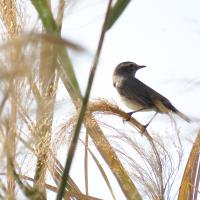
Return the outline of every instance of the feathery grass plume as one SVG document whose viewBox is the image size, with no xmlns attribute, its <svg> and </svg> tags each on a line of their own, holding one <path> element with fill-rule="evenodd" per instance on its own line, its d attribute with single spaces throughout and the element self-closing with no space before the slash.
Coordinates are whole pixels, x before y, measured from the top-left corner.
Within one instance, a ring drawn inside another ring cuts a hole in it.
<svg viewBox="0 0 200 200">
<path fill-rule="evenodd" d="M 1 34 L 2 40 L 9 38 L 13 38 L 17 36 L 21 31 L 22 27 L 22 16 L 19 11 L 17 7 L 17 4 L 15 0 L 10 0 L 12 1 L 1 1 L 0 6 L 1 20 L 3 25 L 2 29 L 4 32 L 4 34 Z M 8 124 L 9 124 L 9 129 L 10 129 L 7 134 L 7 139 L 11 147 L 7 150 L 9 150 L 9 155 L 14 159 L 15 159 L 16 147 L 16 143 L 15 139 L 16 133 L 16 114 L 17 116 L 16 109 L 16 104 L 11 100 L 10 108 L 11 112 Z M 15 194 L 14 193 L 16 185 L 15 184 L 15 180 L 14 176 L 12 172 L 12 169 L 9 163 L 9 157 L 7 157 L 7 172 L 8 176 L 7 177 L 8 193 L 10 196 L 10 198 L 14 198 Z M 14 50 L 11 48 L 6 52 L 10 54 L 10 57 L 15 58 L 16 54 Z M 10 92 L 9 98 L 12 99 L 13 97 L 12 92 Z M 12 85 L 12 79 L 9 84 Z M 13 166 L 15 162 L 13 160 Z M 3 99 L 6 101 L 6 98 Z"/>
<path fill-rule="evenodd" d="M 157 159 L 154 152 L 149 144 L 144 141 L 140 141 L 135 137 L 131 137 L 121 133 L 119 136 L 121 142 L 124 141 L 124 143 L 129 145 L 128 152 L 119 146 L 118 145 L 117 151 L 122 155 L 124 162 L 127 162 L 129 167 L 131 176 L 137 179 L 138 187 L 142 189 L 145 195 L 150 199 L 169 199 L 173 197 L 171 191 L 173 186 L 175 186 L 174 182 L 178 173 L 181 161 L 182 161 L 180 156 L 174 153 L 172 158 L 171 152 L 172 148 L 175 149 L 175 147 L 171 146 L 171 149 L 168 149 L 166 144 L 161 144 L 161 140 L 163 143 L 163 139 L 161 138 L 154 139 L 159 156 L 161 160 L 161 164 Z M 161 189 L 160 185 L 163 185 L 163 192 Z M 159 168 L 162 167 L 161 175 Z M 160 182 L 163 181 L 163 183 Z M 160 141 L 158 142 L 155 141 Z"/>
<path fill-rule="evenodd" d="M 66 121 L 67 122 L 61 124 L 57 129 L 56 133 L 53 140 L 53 145 L 52 143 L 53 147 L 57 150 L 56 151 L 63 145 L 69 142 L 69 139 L 71 139 L 71 135 L 75 125 L 77 118 L 77 114 L 76 114 L 72 116 Z"/>
<path fill-rule="evenodd" d="M 45 155 L 41 162 L 43 169 L 47 170 L 49 150 L 51 146 L 51 129 L 49 129 L 53 121 L 53 118 L 49 118 L 48 113 L 54 113 L 54 108 L 48 106 L 52 105 L 52 98 L 55 98 L 56 92 L 55 79 L 49 79 L 51 76 L 46 77 L 50 69 L 45 62 L 46 58 L 50 62 L 53 50 L 50 46 L 68 45 L 77 50 L 78 46 L 64 40 L 58 39 L 53 36 L 34 34 L 29 36 L 25 35 L 23 39 L 19 37 L 0 46 L 0 68 L 1 76 L 0 74 L 1 81 L 0 86 L 1 96 L 0 109 L 1 107 L 0 119 L 1 141 L 3 149 L 1 155 L 3 160 L 5 155 L 10 155 L 12 160 L 17 160 L 12 164 L 18 166 L 18 162 L 22 157 L 22 152 L 25 160 L 26 155 L 30 155 L 30 151 L 25 147 L 30 146 L 34 147 L 35 152 L 31 157 Z M 16 136 L 15 142 L 17 145 L 16 154 L 12 155 L 11 152 L 12 145 L 10 145 L 11 137 L 7 138 L 9 132 Z M 44 74 L 40 69 L 41 61 L 41 56 L 45 58 L 42 62 L 43 68 L 47 68 Z M 12 112 L 13 106 L 14 104 L 16 115 L 14 121 L 9 121 L 12 120 Z M 22 138 L 28 144 L 25 146 L 20 142 L 19 138 Z M 41 80 L 47 80 L 45 87 L 42 84 Z M 10 172 L 7 176 L 8 179 L 13 174 L 11 169 Z M 0 170 L 5 171 L 5 166 L 2 165 Z M 23 173 L 21 165 L 19 175 Z M 40 112 L 40 118 L 38 118 L 38 112 Z M 15 123 L 15 129 L 11 128 Z M 8 162 L 8 168 L 10 168 L 10 164 Z M 44 172 L 44 180 L 46 172 Z M 47 188 L 45 184 L 43 188 Z M 31 165 L 34 166 L 34 161 Z M 24 164 L 28 164 L 25 161 Z M 10 53 L 12 49 L 12 54 Z"/>
<path fill-rule="evenodd" d="M 138 188 L 142 189 L 144 194 L 150 199 L 168 199 L 172 198 L 172 192 L 174 195 L 174 186 L 177 179 L 177 175 L 180 174 L 180 167 L 183 155 L 183 151 L 178 129 L 175 123 L 172 123 L 173 128 L 174 132 L 173 137 L 167 136 L 167 138 L 159 136 L 159 132 L 151 136 L 146 130 L 143 135 L 146 136 L 141 138 L 136 137 L 138 133 L 133 131 L 124 133 L 123 131 L 113 127 L 108 124 L 107 126 L 113 133 L 113 135 L 115 131 L 118 135 L 112 136 L 109 137 L 114 138 L 111 143 L 114 145 L 118 139 L 118 142 L 115 148 L 118 153 L 123 160 L 125 165 L 129 168 L 130 173 L 134 180 L 138 180 L 137 181 Z M 127 114 L 120 109 L 116 104 L 112 103 L 107 100 L 103 99 L 97 99 L 89 104 L 88 110 L 94 114 L 107 115 L 115 115 L 121 117 L 122 119 L 127 118 Z M 128 123 L 132 125 L 136 128 L 142 131 L 142 128 L 137 121 L 131 118 Z M 175 192 L 177 195 L 178 188 Z M 106 123 L 104 123 L 104 127 L 106 127 Z M 170 148 L 168 148 L 168 144 L 170 144 Z"/>
<path fill-rule="evenodd" d="M 2 0 L 0 4 L 1 21 L 2 21 L 5 28 L 4 31 L 8 32 L 3 35 L 1 35 L 3 38 L 4 39 L 7 37 L 11 38 L 15 37 L 21 32 L 22 28 L 22 18 L 23 20 L 22 13 L 24 12 L 20 12 L 20 11 L 17 5 L 16 0 L 12 0 L 10 1 Z"/>
</svg>

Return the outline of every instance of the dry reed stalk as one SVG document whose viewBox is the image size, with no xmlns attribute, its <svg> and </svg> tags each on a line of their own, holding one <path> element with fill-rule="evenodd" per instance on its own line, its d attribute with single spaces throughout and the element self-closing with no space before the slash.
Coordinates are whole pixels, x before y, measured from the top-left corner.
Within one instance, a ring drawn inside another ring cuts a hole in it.
<svg viewBox="0 0 200 200">
<path fill-rule="evenodd" d="M 4 0 L 0 3 L 0 7 L 1 17 L 6 30 L 7 30 L 7 34 L 4 34 L 7 36 L 12 39 L 12 38 L 16 37 L 21 30 L 21 24 L 19 20 L 19 14 L 16 7 L 16 3 L 15 0 L 9 0 L 11 1 Z M 14 95 L 15 91 L 15 83 L 11 78 L 10 81 L 10 90 L 9 97 L 11 100 L 11 116 L 9 122 L 9 129 L 7 135 L 7 143 L 9 143 L 9 149 L 8 147 L 9 155 L 13 160 L 15 160 L 16 146 L 16 141 L 15 137 L 16 131 L 16 120 L 17 110 L 16 105 L 14 101 L 15 97 Z M 7 178 L 8 190 L 8 194 L 10 194 L 10 197 L 13 198 L 15 197 L 15 179 L 13 175 L 11 167 L 8 161 L 7 162 Z M 9 48 L 11 49 L 7 52 L 9 53 L 11 58 L 15 59 L 17 53 L 15 49 Z M 18 21 L 17 19 L 18 16 Z"/>
<path fill-rule="evenodd" d="M 40 61 L 39 72 L 39 85 L 41 93 L 41 97 L 39 102 L 37 102 L 38 106 L 37 109 L 36 130 L 37 128 L 36 139 L 36 150 L 38 159 L 37 164 L 34 180 L 34 187 L 38 188 L 41 192 L 45 194 L 45 178 L 48 160 L 48 153 L 51 141 L 51 137 L 54 107 L 55 97 L 55 92 L 57 87 L 56 76 L 56 53 L 54 49 L 54 45 L 46 43 L 43 43 L 41 47 Z M 48 49 L 48 55 L 46 50 Z"/>
<path fill-rule="evenodd" d="M 193 198 L 193 194 L 195 194 L 198 189 L 195 185 L 196 176 L 198 181 L 199 175 L 198 173 L 199 169 L 197 168 L 198 164 L 200 148 L 200 132 L 199 132 L 196 138 L 189 156 L 186 167 L 185 168 L 180 187 L 178 199 L 181 200 L 186 200 L 190 199 L 191 200 L 196 200 L 194 199 Z M 195 179 L 193 175 L 193 174 L 194 172 L 195 174 Z M 196 184 L 198 185 L 199 183 L 197 180 Z"/>
<path fill-rule="evenodd" d="M 37 123 L 40 128 L 38 134 L 38 146 L 37 151 L 40 151 L 38 155 L 37 168 L 35 174 L 34 181 L 35 179 L 34 186 L 36 187 L 45 194 L 45 178 L 48 162 L 48 154 L 51 142 L 51 134 L 53 118 L 55 98 L 55 91 L 57 90 L 58 78 L 58 74 L 56 73 L 57 61 L 57 56 L 56 47 L 51 44 L 43 44 L 41 48 L 41 64 L 39 68 L 39 73 L 40 79 L 39 81 L 42 89 L 41 100 L 38 104 Z M 65 2 L 60 0 L 59 7 L 57 17 L 57 22 L 61 28 L 61 26 L 64 12 L 64 8 Z M 43 55 L 43 48 L 46 52 L 46 49 L 51 49 L 48 55 Z M 49 3 L 50 7 L 51 5 L 50 1 Z"/>
<path fill-rule="evenodd" d="M 176 166 L 174 166 L 174 162 L 170 152 L 166 145 L 161 144 L 162 138 L 156 140 L 150 136 L 150 135 L 147 131 L 143 132 L 143 128 L 141 124 L 137 124 L 139 123 L 133 119 L 130 119 L 129 124 L 136 128 L 140 130 L 140 131 L 147 139 L 153 152 L 151 156 L 146 151 L 142 149 L 140 145 L 135 143 L 131 145 L 140 156 L 143 157 L 144 161 L 147 162 L 154 172 L 155 176 L 154 175 L 155 179 L 151 181 L 151 185 L 147 185 L 144 187 L 149 188 L 147 193 L 152 195 L 157 199 L 163 199 L 165 196 L 170 195 L 171 188 L 174 182 L 175 177 L 179 170 L 180 165 L 182 158 L 182 145 L 180 142 L 179 134 L 177 132 L 177 127 L 175 130 L 175 135 L 171 140 L 177 152 L 178 159 L 176 161 Z M 115 105 L 105 100 L 100 99 L 90 103 L 89 107 L 89 111 L 96 113 L 112 115 L 116 115 L 125 119 L 128 117 L 126 113 L 121 110 Z M 144 174 L 142 173 L 138 178 L 138 182 L 141 184 L 146 182 L 150 184 L 150 181 L 146 181 L 142 182 L 139 178 L 144 177 L 145 173 L 148 178 L 149 174 L 145 172 Z M 132 141 L 133 142 L 130 138 L 126 139 L 128 137 L 124 135 L 124 136 L 120 136 L 120 140 L 123 140 L 123 137 L 125 138 L 127 145 Z M 139 172 L 139 169 L 143 169 L 137 165 L 134 169 Z M 132 157 L 131 159 L 136 166 L 137 162 Z M 177 144 L 174 144 L 176 135 Z M 134 174 L 133 178 L 137 178 L 136 174 Z M 125 155 L 128 156 L 128 154 Z"/>
<path fill-rule="evenodd" d="M 117 157 L 111 156 L 116 154 L 113 151 L 109 144 L 108 146 L 106 137 L 104 141 L 104 135 L 99 135 L 99 130 L 96 129 L 98 124 L 97 123 L 95 119 L 91 120 L 93 116 L 93 114 L 98 113 L 102 114 L 103 115 L 107 114 L 110 115 L 116 115 L 122 118 L 123 119 L 127 119 L 129 116 L 117 106 L 116 105 L 109 102 L 107 100 L 101 99 L 102 100 L 98 100 L 89 103 L 87 112 L 85 117 L 84 122 L 88 130 L 94 130 L 91 132 L 93 132 L 97 133 L 93 135 L 93 134 L 90 133 L 90 137 L 96 139 L 92 141 L 95 143 L 96 147 L 97 146 L 105 152 L 101 152 L 104 154 L 104 159 L 109 161 L 107 162 L 112 164 L 108 166 L 115 172 L 113 173 L 118 173 L 119 168 L 119 164 L 115 165 L 115 161 L 117 162 Z M 153 169 L 156 169 L 155 176 L 157 180 L 156 187 L 156 192 L 153 192 L 155 193 L 157 198 L 162 199 L 164 198 L 164 188 L 163 184 L 164 184 L 163 178 L 162 165 L 161 159 L 156 145 L 155 144 L 153 139 L 140 123 L 138 122 L 133 118 L 132 117 L 129 121 L 129 122 L 133 127 L 138 129 L 148 140 L 152 149 L 153 149 L 153 155 L 151 158 L 153 157 L 155 161 L 153 162 L 158 165 Z M 62 134 L 66 134 L 66 129 L 69 130 L 71 126 L 72 127 L 75 122 L 76 116 L 72 116 L 65 125 L 60 130 L 60 138 L 62 138 Z M 109 156 L 105 158 L 105 155 Z M 127 176 L 125 176 L 120 177 L 123 178 Z M 125 180 L 119 180 L 123 182 Z M 129 188 L 126 189 L 129 190 Z"/>
<path fill-rule="evenodd" d="M 170 154 L 168 150 L 162 145 L 160 143 L 162 140 L 159 142 L 152 138 L 150 134 L 145 130 L 143 126 L 133 118 L 132 118 L 127 122 L 135 128 L 136 128 L 146 137 L 152 151 L 152 155 L 150 155 L 142 149 L 140 145 L 136 145 L 136 143 L 131 145 L 138 153 L 149 165 L 152 169 L 154 176 L 151 182 L 152 185 L 147 185 L 144 187 L 148 188 L 148 194 L 152 193 L 152 197 L 158 199 L 164 199 L 166 193 L 167 187 L 170 192 L 170 184 L 173 184 L 172 176 L 176 174 L 178 169 L 177 170 L 173 169 L 172 159 Z M 111 115 L 115 115 L 125 119 L 130 117 L 116 105 L 111 103 L 104 99 L 100 99 L 90 103 L 88 107 L 88 113 L 99 113 L 104 115 L 106 114 Z M 140 176 L 138 176 L 138 182 L 142 183 L 140 179 L 143 177 L 142 171 L 146 173 L 146 177 L 150 176 L 136 164 L 138 162 L 132 159 L 136 166 L 135 168 L 137 172 L 141 172 Z M 179 166 L 181 161 L 181 157 L 179 155 L 179 159 L 177 163 L 177 167 Z M 177 140 L 179 145 L 180 140 L 179 136 L 177 134 Z M 127 138 L 126 143 L 128 144 L 131 140 Z M 137 177 L 135 173 L 135 178 Z M 181 149 L 181 143 L 180 146 Z M 167 173 L 168 170 L 168 175 Z"/>
</svg>

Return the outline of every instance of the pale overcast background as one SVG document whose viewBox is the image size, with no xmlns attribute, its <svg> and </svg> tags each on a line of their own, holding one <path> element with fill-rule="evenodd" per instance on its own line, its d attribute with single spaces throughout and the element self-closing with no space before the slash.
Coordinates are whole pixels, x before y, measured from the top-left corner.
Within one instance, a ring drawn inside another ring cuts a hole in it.
<svg viewBox="0 0 200 200">
<path fill-rule="evenodd" d="M 140 64 L 149 66 L 137 72 L 137 77 L 144 82 L 165 96 L 180 110 L 192 118 L 198 119 L 200 111 L 199 105 L 200 99 L 200 0 L 170 0 L 166 1 L 156 0 L 135 0 L 130 2 L 127 8 L 120 18 L 107 33 L 105 39 L 96 76 L 91 95 L 92 98 L 105 98 L 113 100 L 127 112 L 130 110 L 121 104 L 119 99 L 112 85 L 112 74 L 115 67 L 118 63 L 125 61 L 133 61 Z M 62 36 L 71 39 L 89 50 L 90 54 L 81 55 L 72 53 L 74 66 L 83 92 L 86 86 L 89 70 L 91 66 L 93 55 L 96 49 L 104 16 L 108 1 L 104 0 L 79 0 L 71 2 L 69 7 L 66 10 L 62 33 Z M 91 195 L 105 199 L 112 199 L 98 171 L 94 170 L 94 164 L 90 164 L 90 187 Z M 190 143 L 195 137 L 194 132 L 200 127 L 198 122 L 188 124 L 177 117 L 176 120 L 186 142 L 184 148 L 187 154 L 190 150 Z M 166 130 L 170 124 L 169 118 L 163 115 L 158 115 L 149 128 L 155 130 Z M 72 171 L 72 177 L 80 181 L 80 187 L 84 188 L 81 183 L 83 175 L 83 170 L 78 168 L 77 159 L 74 163 Z M 116 185 L 114 188 L 117 199 L 121 200 L 125 199 L 118 186 L 114 178 L 111 179 L 112 184 Z M 142 113 L 136 115 L 140 121 L 147 121 L 152 115 L 152 113 Z M 117 122 L 124 131 L 128 127 L 119 120 Z M 66 113 L 66 104 L 60 107 L 60 112 Z M 64 99 L 62 92 L 59 96 L 60 100 Z M 101 165 L 106 166 L 103 160 Z"/>
<path fill-rule="evenodd" d="M 167 1 L 153 0 L 136 0 L 130 2 L 127 8 L 118 21 L 106 35 L 95 81 L 92 93 L 92 97 L 104 97 L 115 98 L 115 94 L 112 85 L 112 74 L 115 67 L 118 63 L 125 61 L 133 61 L 139 64 L 147 65 L 148 67 L 138 72 L 137 77 L 166 96 L 183 111 L 193 116 L 198 116 L 198 111 L 197 107 L 200 99 L 200 95 L 193 95 L 198 92 L 198 86 L 200 82 L 200 61 L 199 57 L 200 47 L 200 14 L 199 10 L 200 2 L 196 0 L 171 0 Z M 77 0 L 69 6 L 66 11 L 64 24 L 62 33 L 63 37 L 70 38 L 87 48 L 91 53 L 95 52 L 107 3 L 107 1 L 97 0 L 92 1 L 88 0 L 82 1 Z M 88 76 L 88 72 L 92 61 L 92 56 L 84 56 L 76 55 L 73 60 L 76 71 L 81 84 L 86 86 Z"/>
</svg>

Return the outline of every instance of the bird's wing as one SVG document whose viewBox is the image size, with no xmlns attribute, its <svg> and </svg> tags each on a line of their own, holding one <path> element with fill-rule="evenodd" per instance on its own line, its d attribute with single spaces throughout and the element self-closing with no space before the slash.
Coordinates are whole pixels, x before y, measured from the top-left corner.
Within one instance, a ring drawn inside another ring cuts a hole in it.
<svg viewBox="0 0 200 200">
<path fill-rule="evenodd" d="M 122 96 L 128 99 L 133 102 L 135 102 L 141 105 L 142 107 L 147 108 L 151 108 L 155 105 L 154 104 L 151 99 L 145 88 L 146 88 L 146 85 L 139 81 L 140 80 L 135 79 L 133 80 L 123 80 L 117 89 L 121 96 Z"/>
<path fill-rule="evenodd" d="M 127 98 L 132 99 L 136 101 L 143 106 L 148 108 L 152 108 L 160 112 L 165 113 L 169 112 L 170 111 L 177 112 L 178 110 L 173 106 L 169 100 L 162 95 L 157 92 L 139 80 L 135 78 L 131 83 L 131 85 L 129 81 L 129 84 L 124 84 L 126 88 L 125 92 L 123 93 L 127 93 Z"/>
<path fill-rule="evenodd" d="M 134 102 L 136 102 L 142 106 L 144 108 L 150 109 L 148 108 L 150 108 L 162 113 L 167 113 L 171 111 L 175 113 L 181 117 L 183 119 L 188 122 L 191 122 L 191 119 L 186 116 L 186 115 L 182 113 L 174 107 L 168 99 L 140 81 L 138 79 L 134 78 L 135 79 L 131 81 L 130 79 L 122 81 L 117 87 L 119 93 L 123 96 Z"/>
<path fill-rule="evenodd" d="M 141 82 L 140 83 L 140 84 L 145 91 L 146 97 L 147 95 L 150 101 L 151 99 L 151 101 L 158 111 L 164 113 L 168 113 L 169 111 L 176 112 L 178 111 L 171 103 L 168 99 L 159 93 L 148 86 Z"/>
</svg>

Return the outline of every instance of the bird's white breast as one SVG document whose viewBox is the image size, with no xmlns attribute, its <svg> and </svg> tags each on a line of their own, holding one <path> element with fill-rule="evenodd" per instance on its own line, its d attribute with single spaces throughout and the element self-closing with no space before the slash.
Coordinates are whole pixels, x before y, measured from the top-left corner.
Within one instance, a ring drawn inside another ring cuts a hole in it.
<svg viewBox="0 0 200 200">
<path fill-rule="evenodd" d="M 134 111 L 137 110 L 144 108 L 145 107 L 143 107 L 135 101 L 132 99 L 131 100 L 125 97 L 120 95 L 120 97 L 122 101 L 126 106 Z"/>
<path fill-rule="evenodd" d="M 132 99 L 130 99 L 126 97 L 119 94 L 119 91 L 118 94 L 121 100 L 126 106 L 134 111 L 139 110 L 143 108 L 145 107 L 140 106 L 142 105 Z M 124 79 L 123 77 L 119 76 L 114 76 L 113 78 L 113 82 L 114 86 L 116 89 L 121 87 L 122 83 Z M 146 111 L 148 111 L 148 109 L 143 110 Z"/>
</svg>

